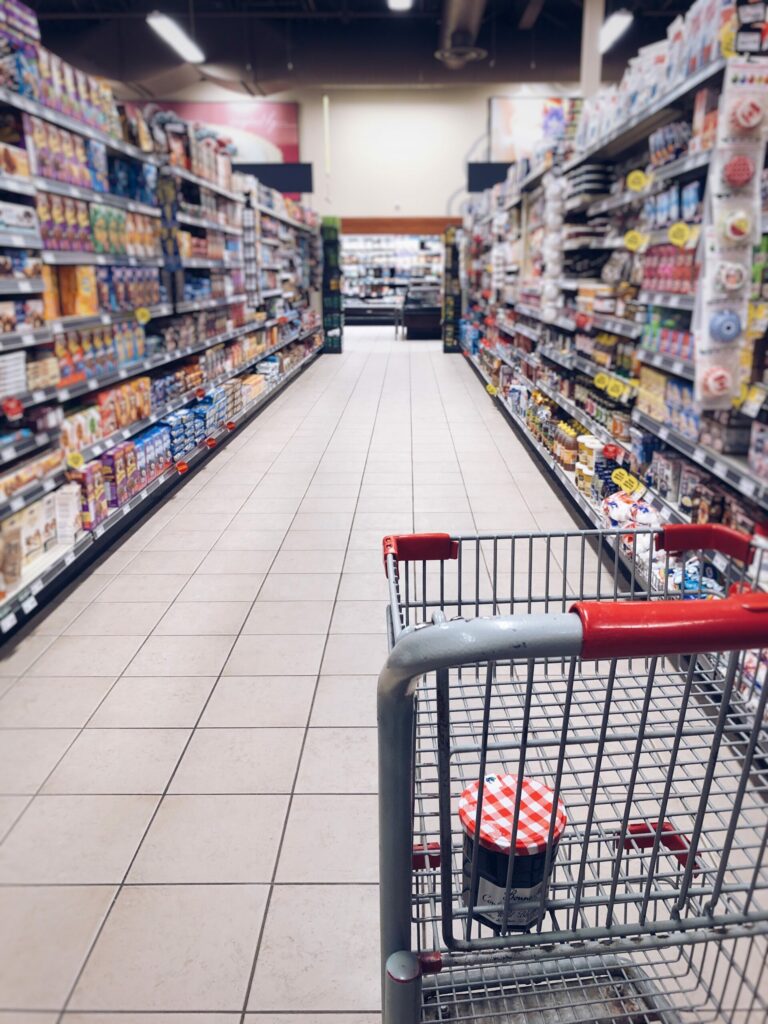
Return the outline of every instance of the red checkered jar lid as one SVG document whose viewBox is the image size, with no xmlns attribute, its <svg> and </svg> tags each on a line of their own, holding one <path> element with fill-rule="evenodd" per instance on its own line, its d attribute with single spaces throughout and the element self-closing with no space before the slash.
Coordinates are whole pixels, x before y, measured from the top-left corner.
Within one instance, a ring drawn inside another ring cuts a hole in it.
<svg viewBox="0 0 768 1024">
<path fill-rule="evenodd" d="M 488 774 L 485 779 L 480 827 L 480 845 L 492 851 L 509 854 L 518 780 L 516 776 L 509 774 Z M 515 841 L 515 856 L 528 856 L 546 852 L 553 805 L 554 792 L 536 779 L 523 778 L 518 825 Z M 479 781 L 475 781 L 464 790 L 459 800 L 459 815 L 464 831 L 470 838 L 474 838 L 479 786 Z M 567 817 L 562 800 L 558 799 L 552 842 L 558 842 L 567 822 Z"/>
</svg>

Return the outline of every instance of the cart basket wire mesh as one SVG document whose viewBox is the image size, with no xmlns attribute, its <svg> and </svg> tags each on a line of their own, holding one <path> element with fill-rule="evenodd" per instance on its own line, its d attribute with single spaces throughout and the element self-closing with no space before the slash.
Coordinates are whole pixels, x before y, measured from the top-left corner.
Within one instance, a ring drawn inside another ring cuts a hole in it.
<svg viewBox="0 0 768 1024">
<path fill-rule="evenodd" d="M 679 1024 L 706 1021 L 751 1024 L 768 1021 L 768 749 L 766 665 L 768 661 L 768 595 L 759 591 L 764 556 L 754 541 L 722 526 L 668 526 L 664 529 L 453 538 L 446 534 L 387 537 L 384 542 L 390 652 L 378 686 L 381 932 L 384 1024 L 424 1021 L 492 1021 L 496 1024 Z"/>
</svg>

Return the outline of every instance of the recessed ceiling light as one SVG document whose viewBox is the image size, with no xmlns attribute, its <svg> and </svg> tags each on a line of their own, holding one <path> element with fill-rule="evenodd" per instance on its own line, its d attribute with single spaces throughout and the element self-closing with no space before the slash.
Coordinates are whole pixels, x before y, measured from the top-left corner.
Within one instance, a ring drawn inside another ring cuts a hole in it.
<svg viewBox="0 0 768 1024">
<path fill-rule="evenodd" d="M 387 4 L 390 10 L 398 12 L 409 11 L 413 5 L 413 0 L 387 0 Z"/>
<path fill-rule="evenodd" d="M 197 64 L 205 62 L 205 57 L 201 49 L 175 20 L 157 10 L 147 15 L 146 20 L 152 29 L 184 60 L 189 63 Z"/>
<path fill-rule="evenodd" d="M 601 27 L 599 37 L 599 49 L 601 54 L 605 54 L 618 40 L 622 36 L 632 23 L 634 19 L 634 15 L 628 10 L 622 9 L 611 14 Z"/>
</svg>

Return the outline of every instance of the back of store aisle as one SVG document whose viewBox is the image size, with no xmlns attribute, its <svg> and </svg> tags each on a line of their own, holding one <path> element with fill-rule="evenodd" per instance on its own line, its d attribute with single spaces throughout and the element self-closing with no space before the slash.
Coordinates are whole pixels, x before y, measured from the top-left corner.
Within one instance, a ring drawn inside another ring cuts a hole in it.
<svg viewBox="0 0 768 1024">
<path fill-rule="evenodd" d="M 557 528 L 571 523 L 529 456 L 484 395 L 465 360 L 443 356 L 437 343 L 394 343 L 389 328 L 349 329 L 344 356 L 323 358 L 88 575 L 35 630 L 0 662 L 0 809 L 5 840 L 0 847 L 0 1008 L 0 1021 L 51 1021 L 66 1007 L 65 1021 L 236 1021 L 244 1007 L 266 1024 L 272 1010 L 300 1014 L 290 1024 L 374 1024 L 379 1004 L 376 816 L 375 683 L 386 648 L 380 538 L 387 531 Z M 91 1017 L 91 1012 L 157 1011 L 160 1017 Z M 184 1011 L 211 1016 L 161 1016 Z"/>
</svg>

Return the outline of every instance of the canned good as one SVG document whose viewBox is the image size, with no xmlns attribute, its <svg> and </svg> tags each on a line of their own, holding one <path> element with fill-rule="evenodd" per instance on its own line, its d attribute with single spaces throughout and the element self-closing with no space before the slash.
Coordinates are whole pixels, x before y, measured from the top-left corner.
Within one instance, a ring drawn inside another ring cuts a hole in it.
<svg viewBox="0 0 768 1024">
<path fill-rule="evenodd" d="M 525 931 L 536 925 L 543 916 L 543 895 L 548 887 L 549 878 L 545 876 L 550 827 L 553 820 L 549 870 L 554 864 L 560 838 L 567 822 L 565 807 L 559 798 L 555 807 L 553 791 L 536 779 L 523 778 L 519 814 L 514 840 L 514 855 L 507 923 L 510 930 Z M 498 932 L 503 924 L 507 877 L 509 866 L 518 778 L 510 774 L 489 774 L 484 777 L 477 863 L 478 887 L 473 917 Z M 464 831 L 462 900 L 466 907 L 470 902 L 471 867 L 476 839 L 475 833 L 480 782 L 476 781 L 464 790 L 459 800 L 459 817 Z"/>
</svg>

